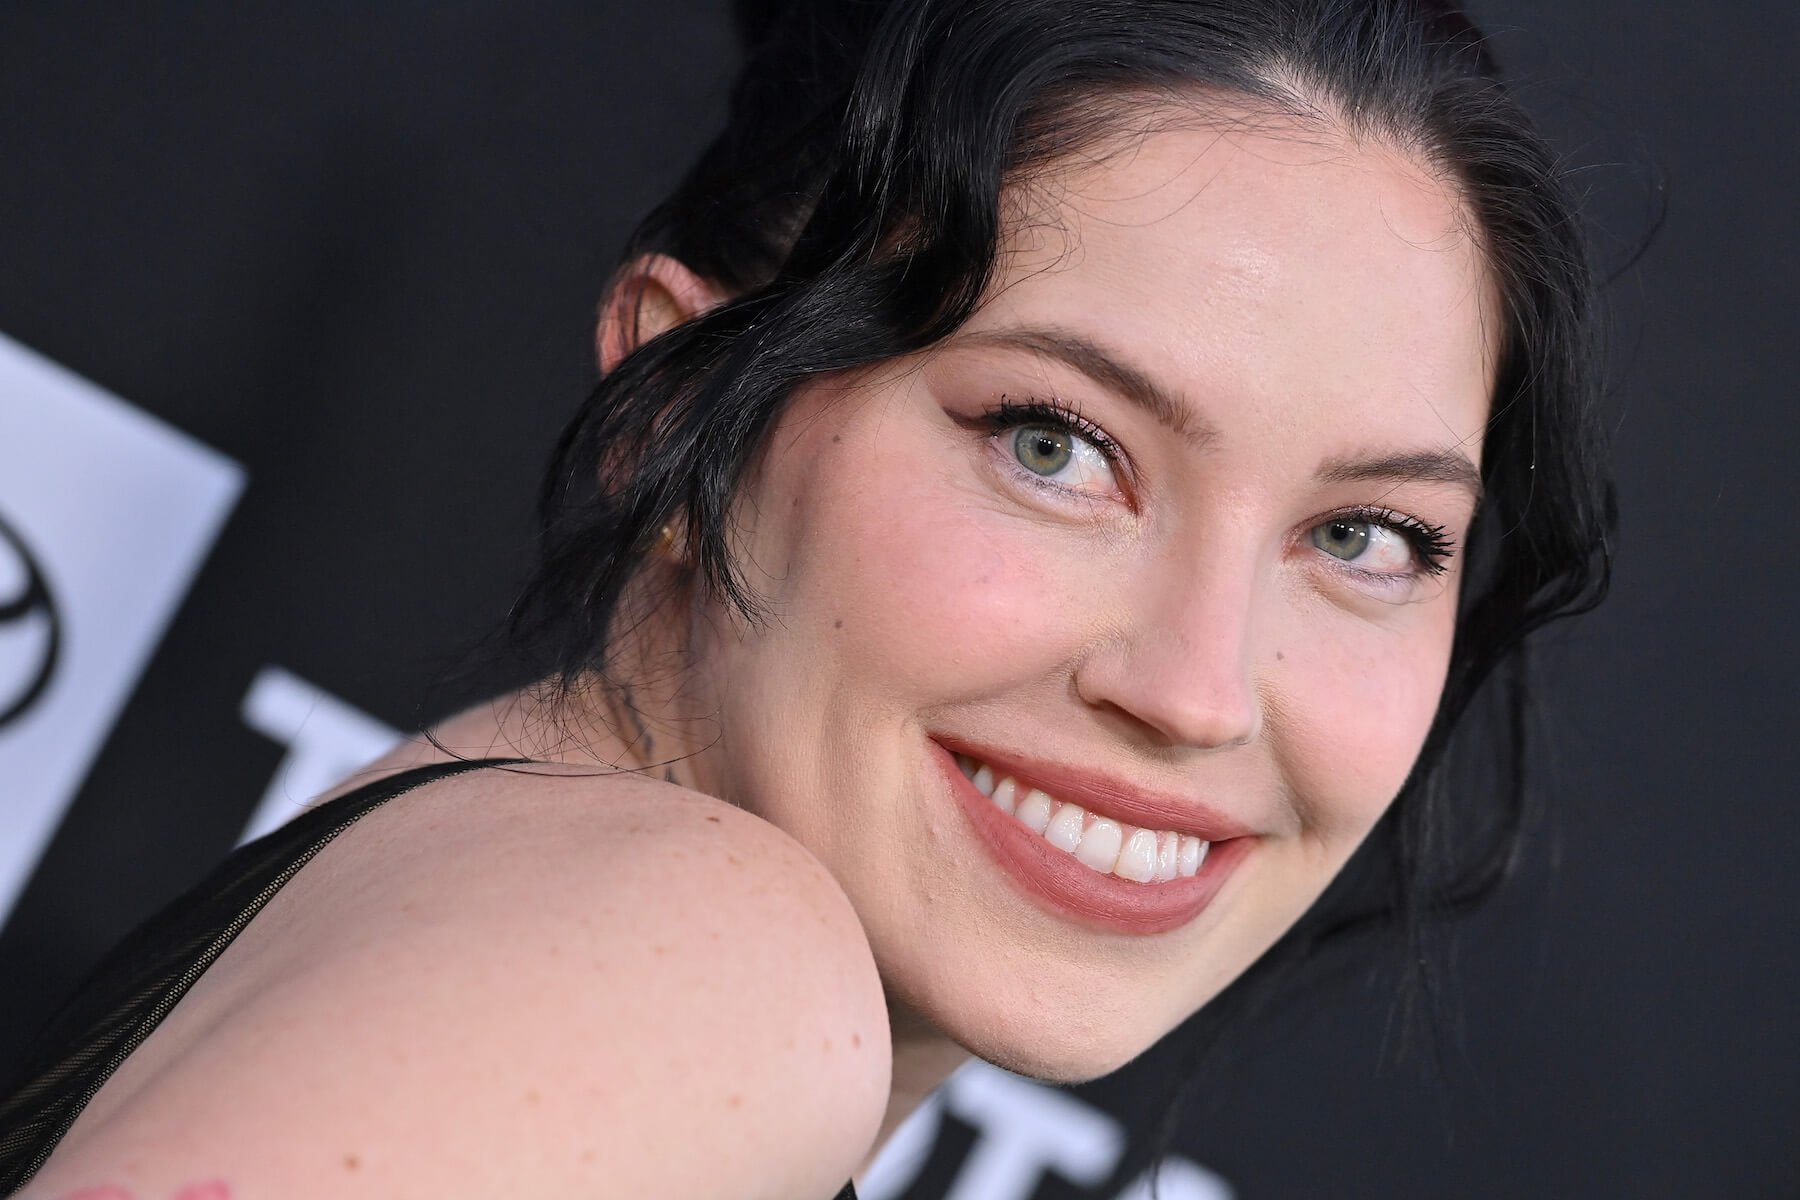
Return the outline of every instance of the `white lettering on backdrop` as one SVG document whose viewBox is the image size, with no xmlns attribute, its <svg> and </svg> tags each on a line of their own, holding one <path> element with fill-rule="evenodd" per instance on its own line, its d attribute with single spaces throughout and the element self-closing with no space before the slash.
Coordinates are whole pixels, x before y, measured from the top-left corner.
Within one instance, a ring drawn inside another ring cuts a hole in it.
<svg viewBox="0 0 1800 1200">
<path fill-rule="evenodd" d="M 1126 1146 L 1124 1130 L 1115 1119 L 1070 1094 L 976 1061 L 957 1071 L 935 1095 L 898 1128 L 857 1188 L 861 1200 L 899 1200 L 924 1168 L 940 1136 L 944 1112 L 950 1112 L 976 1129 L 977 1139 L 946 1192 L 946 1200 L 1031 1200 L 1045 1175 L 1053 1172 L 1070 1182 L 1093 1190 L 1113 1173 Z M 1234 1191 L 1221 1176 L 1185 1158 L 1170 1155 L 1163 1166 L 1157 1186 L 1157 1200 L 1233 1200 Z M 1116 1200 L 1152 1200 L 1148 1172 L 1121 1191 Z"/>
</svg>

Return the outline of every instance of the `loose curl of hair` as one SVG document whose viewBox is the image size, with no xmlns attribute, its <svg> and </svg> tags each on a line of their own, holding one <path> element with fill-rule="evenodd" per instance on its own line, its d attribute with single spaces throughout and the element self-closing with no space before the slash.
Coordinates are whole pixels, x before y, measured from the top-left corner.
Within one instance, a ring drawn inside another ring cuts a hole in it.
<svg viewBox="0 0 1800 1200">
<path fill-rule="evenodd" d="M 1221 1023 L 1346 929 L 1398 921 L 1416 948 L 1427 915 L 1464 908 L 1493 891 L 1515 861 L 1528 809 L 1526 636 L 1553 619 L 1591 608 L 1606 592 L 1615 501 L 1598 413 L 1595 287 L 1575 201 L 1552 151 L 1502 84 L 1482 34 L 1457 9 L 1429 0 L 766 0 L 736 9 L 746 59 L 724 128 L 672 194 L 637 227 L 620 260 L 669 254 L 731 297 L 724 304 L 645 343 L 600 381 L 560 438 L 540 498 L 542 561 L 513 615 L 513 630 L 563 691 L 606 678 L 626 596 L 665 523 L 680 518 L 696 585 L 752 621 L 767 616 L 730 551 L 729 517 L 738 488 L 797 384 L 929 348 L 968 320 L 992 282 L 1003 230 L 1003 191 L 1141 119 L 1147 107 L 1234 108 L 1320 120 L 1403 151 L 1457 187 L 1499 295 L 1504 329 L 1482 459 L 1483 499 L 1466 541 L 1467 565 L 1446 688 L 1422 752 L 1397 800 L 1342 876 L 1282 943 L 1202 1013 L 1189 1055 L 1200 1055 Z M 1411 981 L 1431 993 L 1429 962 L 1413 952 Z M 1169 1105 L 1158 1145 L 1166 1145 L 1179 1104 Z M 1474 705 L 1490 720 L 1462 720 Z"/>
</svg>

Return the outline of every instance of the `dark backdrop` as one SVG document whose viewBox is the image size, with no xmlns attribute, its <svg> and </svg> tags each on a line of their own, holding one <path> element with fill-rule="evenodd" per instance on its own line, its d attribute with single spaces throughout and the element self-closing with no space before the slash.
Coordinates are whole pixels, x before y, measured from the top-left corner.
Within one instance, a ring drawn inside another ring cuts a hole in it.
<svg viewBox="0 0 1800 1200">
<path fill-rule="evenodd" d="M 0 724 L 0 832 L 15 852 L 0 881 L 0 1075 L 50 1007 L 106 945 L 231 848 L 258 810 L 402 729 L 512 681 L 503 665 L 463 654 L 504 612 L 529 555 L 529 497 L 553 436 L 589 383 L 592 307 L 629 222 L 671 184 L 719 113 L 731 49 L 717 3 L 502 3 L 0 7 L 0 336 L 27 385 L 0 388 L 0 619 L 0 713 L 41 674 L 40 715 L 74 696 L 65 678 L 87 670 L 118 703 L 53 731 L 27 713 Z M 1546 705 L 1555 737 L 1535 781 L 1549 808 L 1518 880 L 1443 951 L 1456 977 L 1439 1078 L 1394 1054 L 1387 974 L 1343 971 L 1239 1035 L 1179 1136 L 1190 1196 L 1800 1196 L 1794 717 L 1793 364 L 1798 16 L 1790 5 L 1494 2 L 1478 6 L 1526 97 L 1580 172 L 1613 282 L 1616 444 L 1625 521 L 1614 597 L 1600 614 L 1555 634 Z M 921 1133 L 917 1196 L 1118 1196 L 1117 1133 L 1141 1128 L 1163 1067 L 1155 1052 L 1111 1080 L 1070 1094 L 971 1075 Z M 111 434 L 167 449 L 173 475 L 137 477 L 101 452 Z M 52 363 L 105 389 L 91 427 L 74 419 L 80 385 Z M 137 630 L 135 651 L 101 645 L 112 619 Z M 1631 255 L 1666 202 L 1666 225 L 1635 265 Z M 178 476 L 199 499 L 163 518 Z M 14 612 L 34 563 L 48 590 Z M 49 663 L 49 601 L 62 603 L 57 658 Z M 157 530 L 187 538 L 164 555 Z"/>
</svg>

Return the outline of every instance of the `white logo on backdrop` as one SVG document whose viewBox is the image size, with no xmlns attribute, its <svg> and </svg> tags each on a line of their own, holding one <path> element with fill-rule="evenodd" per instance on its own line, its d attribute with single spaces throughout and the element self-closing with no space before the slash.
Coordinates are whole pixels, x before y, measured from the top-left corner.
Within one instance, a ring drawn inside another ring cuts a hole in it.
<svg viewBox="0 0 1800 1200">
<path fill-rule="evenodd" d="M 895 1132 L 856 1190 L 863 1200 L 898 1200 L 923 1169 L 937 1143 L 946 1110 L 975 1129 L 978 1137 L 945 1194 L 946 1200 L 1031 1200 L 1046 1174 L 1054 1173 L 1070 1183 L 1093 1190 L 1113 1173 L 1126 1147 L 1125 1129 L 1113 1117 L 1066 1093 L 975 1060 L 957 1072 Z M 1235 1192 L 1221 1176 L 1185 1158 L 1170 1156 L 1159 1175 L 1157 1190 L 1160 1200 L 1232 1200 Z M 1148 1172 L 1121 1191 L 1116 1200 L 1151 1200 Z"/>
<path fill-rule="evenodd" d="M 39 558 L 22 535 L 0 514 L 0 729 L 21 718 L 41 699 L 55 673 L 60 651 L 62 622 L 56 600 L 47 583 Z"/>
<path fill-rule="evenodd" d="M 0 335 L 0 513 L 9 534 L 0 550 L 0 709 L 17 708 L 0 728 L 0 914 L 3 921 L 53 834 L 243 486 L 244 472 L 234 462 L 17 343 Z"/>
</svg>

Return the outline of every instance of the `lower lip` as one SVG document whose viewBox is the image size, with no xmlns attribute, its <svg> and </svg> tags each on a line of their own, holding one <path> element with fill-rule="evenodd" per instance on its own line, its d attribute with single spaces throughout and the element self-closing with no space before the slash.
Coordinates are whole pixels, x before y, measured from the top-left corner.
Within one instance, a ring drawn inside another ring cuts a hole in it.
<svg viewBox="0 0 1800 1200">
<path fill-rule="evenodd" d="M 1238 837 L 1212 843 L 1196 875 L 1145 885 L 1093 870 L 1051 844 L 999 808 L 964 775 L 949 751 L 932 741 L 933 751 L 954 795 L 991 856 L 1026 897 L 1054 915 L 1109 931 L 1141 936 L 1167 932 L 1191 922 L 1207 907 L 1229 876 L 1255 845 L 1255 837 Z"/>
</svg>

